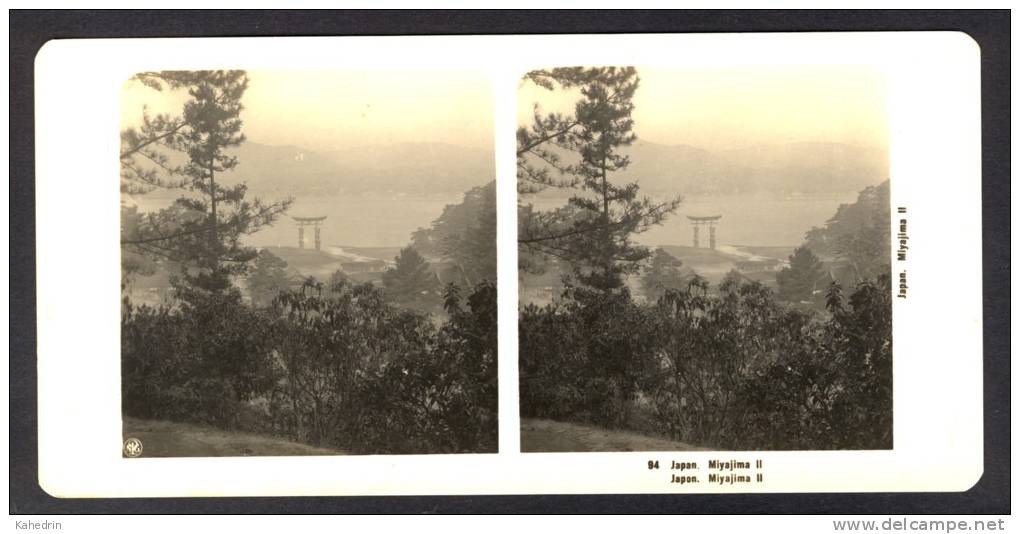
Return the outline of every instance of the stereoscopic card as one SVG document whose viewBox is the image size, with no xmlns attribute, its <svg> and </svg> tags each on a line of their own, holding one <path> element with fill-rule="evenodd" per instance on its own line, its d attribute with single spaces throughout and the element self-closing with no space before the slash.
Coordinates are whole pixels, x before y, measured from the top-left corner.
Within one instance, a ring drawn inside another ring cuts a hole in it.
<svg viewBox="0 0 1020 534">
<path fill-rule="evenodd" d="M 866 33 L 353 37 L 51 41 L 36 59 L 39 483 L 56 497 L 567 494 L 966 491 L 983 476 L 982 363 L 980 49 L 965 33 Z"/>
</svg>

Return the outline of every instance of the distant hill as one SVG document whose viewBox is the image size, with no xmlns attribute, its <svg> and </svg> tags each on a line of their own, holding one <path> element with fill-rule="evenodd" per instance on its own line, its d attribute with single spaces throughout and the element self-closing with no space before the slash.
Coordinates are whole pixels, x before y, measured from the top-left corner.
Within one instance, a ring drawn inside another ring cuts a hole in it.
<svg viewBox="0 0 1020 534">
<path fill-rule="evenodd" d="M 297 196 L 343 194 L 412 195 L 447 195 L 459 193 L 495 179 L 493 152 L 439 143 L 403 143 L 391 145 L 358 147 L 326 152 L 318 152 L 295 146 L 273 146 L 247 141 L 231 152 L 238 157 L 239 165 L 231 175 L 230 180 L 245 181 L 253 192 Z"/>
<path fill-rule="evenodd" d="M 733 165 L 747 169 L 752 186 L 764 191 L 789 193 L 818 194 L 854 192 L 886 180 L 889 173 L 888 152 L 879 149 L 838 143 L 792 143 L 763 145 L 721 153 L 722 157 Z"/>
<path fill-rule="evenodd" d="M 858 191 L 868 186 L 877 184 L 888 178 L 888 154 L 880 149 L 836 143 L 799 143 L 758 145 L 742 149 L 714 152 L 688 145 L 668 145 L 640 140 L 620 151 L 632 160 L 626 170 L 614 175 L 618 181 L 638 181 L 643 195 L 658 196 L 677 194 L 751 194 L 766 193 L 786 195 L 812 195 L 835 196 Z M 565 162 L 574 161 L 570 154 L 562 154 Z"/>
</svg>

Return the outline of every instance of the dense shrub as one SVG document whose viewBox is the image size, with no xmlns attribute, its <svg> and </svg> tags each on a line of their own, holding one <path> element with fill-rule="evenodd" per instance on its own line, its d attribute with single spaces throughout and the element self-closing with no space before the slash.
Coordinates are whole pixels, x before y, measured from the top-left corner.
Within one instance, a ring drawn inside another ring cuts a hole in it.
<svg viewBox="0 0 1020 534">
<path fill-rule="evenodd" d="M 805 313 L 778 302 L 773 293 L 762 285 L 729 277 L 713 292 L 702 279 L 692 279 L 684 290 L 668 290 L 655 304 L 636 305 L 625 292 L 611 294 L 566 291 L 563 302 L 541 308 L 529 305 L 520 311 L 521 415 L 632 427 L 703 446 L 740 449 L 874 449 L 892 447 L 891 306 L 888 276 L 858 286 L 845 304 L 837 285 L 829 291 L 828 313 Z"/>
<path fill-rule="evenodd" d="M 668 290 L 654 307 L 653 319 L 658 371 L 646 383 L 654 399 L 659 420 L 667 423 L 670 431 L 696 443 L 726 443 L 744 438 L 740 392 L 742 382 L 756 369 L 767 365 L 795 348 L 804 322 L 799 314 L 785 312 L 773 300 L 769 291 L 758 283 L 740 284 L 736 279 L 730 278 L 721 284 L 717 295 L 709 295 L 706 283 L 696 279 L 684 291 Z"/>
<path fill-rule="evenodd" d="M 495 452 L 497 447 L 497 384 L 496 293 L 494 285 L 483 281 L 467 299 L 467 308 L 463 307 L 458 292 L 452 286 L 446 289 L 445 304 L 450 321 L 437 330 L 431 330 L 422 350 L 395 351 L 391 360 L 370 372 L 361 388 L 359 412 L 360 427 L 352 430 L 362 434 L 347 444 L 347 448 L 369 452 L 436 453 L 475 452 Z"/>
<path fill-rule="evenodd" d="M 188 302 L 178 307 L 136 307 L 125 300 L 122 316 L 122 398 L 124 413 L 134 416 L 189 421 L 227 426 L 238 425 L 239 405 L 266 393 L 273 385 L 270 341 L 263 335 L 265 318 L 241 302 L 240 295 L 234 292 L 203 294 L 195 292 Z"/>
<path fill-rule="evenodd" d="M 638 391 L 638 383 L 649 364 L 648 310 L 637 305 L 626 290 L 604 292 L 568 285 L 563 303 L 540 307 L 529 305 L 522 309 L 519 325 L 522 413 L 527 416 L 576 419 L 607 425 L 623 424 Z"/>
<path fill-rule="evenodd" d="M 463 305 L 455 288 L 447 289 L 446 307 L 450 320 L 438 328 L 427 315 L 397 309 L 386 302 L 381 292 L 369 284 L 355 285 L 339 277 L 328 288 L 312 281 L 297 290 L 282 292 L 269 309 L 251 309 L 233 292 L 192 294 L 172 308 L 137 308 L 125 301 L 122 328 L 124 411 L 126 415 L 208 423 L 222 427 L 269 432 L 298 441 L 360 453 L 494 452 L 496 448 L 496 290 L 491 283 L 481 282 Z"/>
<path fill-rule="evenodd" d="M 760 447 L 778 443 L 782 448 L 834 448 L 883 449 L 892 447 L 892 417 L 891 310 L 889 276 L 882 276 L 875 281 L 860 284 L 845 304 L 839 285 L 832 285 L 828 294 L 829 320 L 815 329 L 800 350 L 792 351 L 745 381 L 742 395 L 746 400 L 748 435 L 755 439 L 752 445 Z"/>
</svg>

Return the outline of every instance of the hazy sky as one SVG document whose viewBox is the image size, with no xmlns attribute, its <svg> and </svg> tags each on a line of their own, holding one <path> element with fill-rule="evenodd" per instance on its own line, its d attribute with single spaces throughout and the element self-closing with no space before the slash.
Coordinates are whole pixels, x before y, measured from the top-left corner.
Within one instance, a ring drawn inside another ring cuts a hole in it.
<svg viewBox="0 0 1020 534">
<path fill-rule="evenodd" d="M 491 150 L 493 139 L 492 91 L 488 80 L 479 73 L 466 71 L 248 71 L 250 84 L 243 98 L 243 131 L 250 141 L 274 145 L 294 145 L 315 150 L 332 150 L 354 146 L 414 142 L 440 142 Z M 148 104 L 153 112 L 166 111 L 178 112 L 185 96 L 155 92 L 135 82 L 128 82 L 122 103 L 122 126 L 137 125 L 143 104 Z"/>
<path fill-rule="evenodd" d="M 888 142 L 884 79 L 880 73 L 867 67 L 849 66 L 777 66 L 696 70 L 663 70 L 637 67 L 640 83 L 634 98 L 635 131 L 640 139 L 665 144 L 687 144 L 711 150 L 738 148 L 760 144 L 809 141 L 838 142 L 883 148 Z M 538 101 L 545 110 L 571 112 L 578 94 L 553 94 L 527 82 L 519 86 L 518 119 L 520 123 L 530 123 L 533 103 Z"/>
<path fill-rule="evenodd" d="M 641 81 L 634 100 L 635 131 L 641 139 L 666 144 L 688 144 L 712 150 L 779 142 L 830 141 L 885 148 L 888 139 L 884 80 L 880 72 L 861 66 L 773 66 L 717 69 L 679 70 L 637 68 Z M 250 84 L 244 98 L 244 131 L 250 141 L 278 145 L 295 145 L 315 150 L 329 150 L 353 146 L 428 141 L 492 149 L 493 108 L 491 87 L 485 76 L 473 71 L 378 71 L 249 71 Z M 184 96 L 155 92 L 134 81 L 126 86 L 122 109 L 122 125 L 137 125 L 143 102 L 154 111 L 179 111 Z M 519 85 L 518 121 L 529 121 L 532 103 L 539 101 L 544 109 L 571 112 L 577 93 L 545 91 L 530 84 Z"/>
</svg>

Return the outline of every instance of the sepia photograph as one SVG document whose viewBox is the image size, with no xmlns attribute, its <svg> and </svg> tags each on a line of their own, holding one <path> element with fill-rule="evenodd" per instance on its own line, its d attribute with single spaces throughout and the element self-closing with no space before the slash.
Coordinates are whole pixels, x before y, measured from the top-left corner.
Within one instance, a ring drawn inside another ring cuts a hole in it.
<svg viewBox="0 0 1020 534">
<path fill-rule="evenodd" d="M 38 298 L 37 396 L 38 487 L 54 498 L 442 497 L 481 502 L 495 496 L 530 499 L 698 494 L 727 507 L 738 495 L 966 491 L 987 476 L 982 295 L 981 49 L 960 32 L 809 34 L 450 35 L 207 39 L 55 39 L 34 55 L 36 293 Z"/>
<path fill-rule="evenodd" d="M 140 71 L 124 84 L 121 102 L 121 342 L 123 439 L 125 457 L 263 456 L 379 454 L 493 453 L 497 450 L 496 203 L 491 90 L 487 78 L 471 71 L 411 70 L 339 71 Z"/>
<path fill-rule="evenodd" d="M 888 127 L 883 73 L 865 66 L 778 66 L 690 69 L 615 67 L 564 67 L 529 71 L 518 84 L 517 151 L 521 450 L 527 452 L 763 450 L 869 450 L 893 448 L 892 312 Z"/>
</svg>

